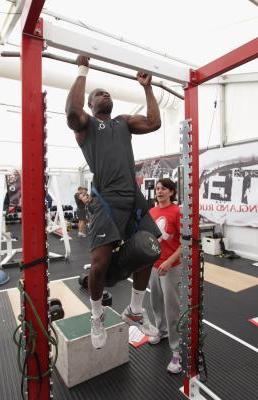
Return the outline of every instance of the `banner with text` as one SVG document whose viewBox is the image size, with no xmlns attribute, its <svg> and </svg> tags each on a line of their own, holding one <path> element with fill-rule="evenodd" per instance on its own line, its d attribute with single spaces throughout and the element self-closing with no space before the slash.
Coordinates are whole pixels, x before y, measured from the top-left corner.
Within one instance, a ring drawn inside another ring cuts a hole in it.
<svg viewBox="0 0 258 400">
<path fill-rule="evenodd" d="M 258 227 L 258 142 L 235 145 L 206 151 L 200 154 L 200 188 L 199 193 L 200 215 L 210 221 L 219 224 L 223 224 L 239 226 L 247 226 Z M 169 156 L 146 160 L 136 163 L 136 177 L 138 184 L 142 184 L 144 178 L 150 178 L 169 177 L 176 182 L 180 159 L 180 155 Z"/>
<path fill-rule="evenodd" d="M 199 197 L 200 207 L 200 215 L 215 223 L 239 226 L 247 226 L 258 227 L 258 143 L 252 143 L 218 149 L 210 150 L 200 155 L 200 193 Z"/>
</svg>

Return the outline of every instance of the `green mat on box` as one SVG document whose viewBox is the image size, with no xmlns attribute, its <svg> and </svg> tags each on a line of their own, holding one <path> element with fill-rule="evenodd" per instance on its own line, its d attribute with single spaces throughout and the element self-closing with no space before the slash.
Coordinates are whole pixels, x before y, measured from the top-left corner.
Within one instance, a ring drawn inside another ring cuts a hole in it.
<svg viewBox="0 0 258 400">
<path fill-rule="evenodd" d="M 63 333 L 67 340 L 72 340 L 90 334 L 91 326 L 90 317 L 91 319 L 91 312 L 86 313 L 75 316 L 68 318 L 55 321 L 55 323 L 58 327 Z M 105 319 L 104 324 L 106 328 L 113 326 L 123 322 L 118 314 L 108 307 L 105 307 Z"/>
</svg>

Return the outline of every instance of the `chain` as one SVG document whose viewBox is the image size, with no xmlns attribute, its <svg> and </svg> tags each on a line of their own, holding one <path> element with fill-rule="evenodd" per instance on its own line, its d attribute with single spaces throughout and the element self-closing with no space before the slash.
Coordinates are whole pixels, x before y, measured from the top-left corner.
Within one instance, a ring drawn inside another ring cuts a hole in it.
<svg viewBox="0 0 258 400">
<path fill-rule="evenodd" d="M 30 321 L 26 321 L 24 312 L 20 314 L 18 318 L 21 323 L 15 330 L 13 336 L 14 342 L 18 348 L 18 363 L 19 369 L 22 374 L 22 381 L 21 386 L 23 399 L 29 395 L 26 389 L 24 397 L 25 382 L 31 380 L 37 380 L 39 384 L 38 391 L 39 396 L 43 378 L 52 374 L 53 368 L 56 363 L 58 355 L 58 339 L 57 334 L 51 323 L 49 321 L 49 330 L 46 331 L 43 324 L 33 303 L 32 300 L 28 294 L 24 289 L 24 285 L 22 280 L 20 280 L 18 288 L 22 297 L 29 305 L 44 336 L 48 339 L 49 345 L 55 347 L 55 355 L 49 362 L 49 366 L 48 370 L 44 371 L 41 370 L 39 356 L 36 351 L 37 333 Z M 26 374 L 27 361 L 31 357 L 35 358 L 38 374 L 34 376 L 30 376 Z M 26 329 L 28 333 L 26 337 L 25 333 Z"/>
</svg>

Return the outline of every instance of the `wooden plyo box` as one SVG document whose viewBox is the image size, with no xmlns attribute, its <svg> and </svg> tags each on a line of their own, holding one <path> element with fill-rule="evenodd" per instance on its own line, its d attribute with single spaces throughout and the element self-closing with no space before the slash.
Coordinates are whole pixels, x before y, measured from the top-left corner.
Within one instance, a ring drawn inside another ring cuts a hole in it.
<svg viewBox="0 0 258 400">
<path fill-rule="evenodd" d="M 91 325 L 90 320 L 91 316 L 90 312 L 64 319 L 55 321 L 53 324 L 58 336 L 59 343 L 58 346 L 58 359 L 56 365 L 57 370 L 68 388 L 72 387 L 82 382 L 90 379 L 107 371 L 123 364 L 129 361 L 129 332 L 128 325 L 122 321 L 120 315 L 111 308 L 106 306 L 105 311 L 105 320 L 104 324 L 107 331 L 107 341 L 105 346 L 101 349 L 96 349 L 92 346 L 90 333 Z"/>
</svg>

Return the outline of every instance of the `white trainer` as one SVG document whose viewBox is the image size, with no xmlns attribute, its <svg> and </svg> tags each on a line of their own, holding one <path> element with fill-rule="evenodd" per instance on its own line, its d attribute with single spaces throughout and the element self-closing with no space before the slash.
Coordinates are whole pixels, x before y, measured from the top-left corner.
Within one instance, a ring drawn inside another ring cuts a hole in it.
<svg viewBox="0 0 258 400">
<path fill-rule="evenodd" d="M 103 313 L 101 317 L 94 319 L 96 318 L 91 317 L 91 338 L 92 344 L 95 349 L 99 349 L 104 347 L 106 343 L 107 337 L 107 333 L 104 326 L 104 315 Z"/>
<path fill-rule="evenodd" d="M 158 344 L 163 339 L 168 338 L 168 333 L 162 333 L 164 334 L 159 334 L 156 336 L 150 336 L 148 340 L 148 343 L 152 345 Z"/>
<path fill-rule="evenodd" d="M 84 237 L 84 239 L 87 235 L 86 234 L 82 232 L 78 232 L 78 237 Z"/>
<path fill-rule="evenodd" d="M 122 320 L 130 325 L 133 325 L 137 327 L 144 335 L 151 336 L 158 336 L 159 331 L 156 327 L 151 324 L 146 311 L 144 308 L 141 313 L 137 314 L 134 314 L 131 310 L 130 306 L 128 305 L 121 315 Z"/>
<path fill-rule="evenodd" d="M 176 374 L 180 373 L 182 371 L 182 367 L 181 365 L 179 352 L 173 352 L 173 355 L 171 360 L 167 367 L 167 371 L 171 373 Z"/>
</svg>

